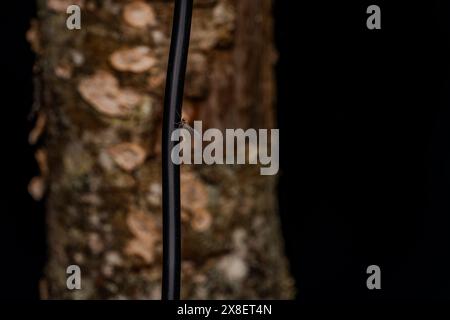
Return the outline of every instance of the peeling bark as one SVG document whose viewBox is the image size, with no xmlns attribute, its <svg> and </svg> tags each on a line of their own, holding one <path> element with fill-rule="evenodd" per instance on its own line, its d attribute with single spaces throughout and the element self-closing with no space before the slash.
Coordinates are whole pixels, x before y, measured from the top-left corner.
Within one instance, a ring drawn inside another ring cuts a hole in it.
<svg viewBox="0 0 450 320">
<path fill-rule="evenodd" d="M 46 275 L 49 298 L 78 299 L 160 299 L 162 244 L 161 232 L 160 139 L 164 82 L 169 45 L 173 3 L 169 1 L 86 0 L 77 2 L 82 6 L 82 29 L 75 31 L 66 30 L 65 0 L 40 0 L 39 23 L 30 34 L 39 55 L 38 66 L 42 101 L 39 113 L 46 121 L 46 131 L 42 138 L 47 157 L 45 177 L 49 182 L 47 200 L 49 247 L 49 259 Z M 292 298 L 293 288 L 283 251 L 276 205 L 276 181 L 274 177 L 260 176 L 258 166 L 182 166 L 182 202 L 183 242 L 182 299 Z M 273 65 L 276 57 L 272 35 L 271 0 L 196 0 L 195 4 L 191 46 L 187 75 L 184 114 L 186 120 L 202 120 L 205 128 L 274 128 L 274 94 Z M 82 272 L 82 290 L 69 291 L 66 287 L 66 267 L 72 264 L 80 265 Z M 42 128 L 37 128 L 31 139 L 35 141 Z"/>
</svg>

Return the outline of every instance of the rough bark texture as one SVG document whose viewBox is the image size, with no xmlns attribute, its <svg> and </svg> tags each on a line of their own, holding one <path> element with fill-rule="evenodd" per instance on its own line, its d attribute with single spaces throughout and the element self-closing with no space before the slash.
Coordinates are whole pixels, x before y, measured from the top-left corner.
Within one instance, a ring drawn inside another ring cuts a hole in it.
<svg viewBox="0 0 450 320">
<path fill-rule="evenodd" d="M 30 184 L 30 190 L 40 199 L 47 184 L 47 196 L 49 259 L 43 295 L 51 298 L 84 299 L 160 299 L 162 241 L 161 235 L 160 136 L 164 85 L 173 7 L 172 1 L 78 0 L 40 0 L 39 21 L 27 35 L 39 55 L 37 66 L 37 89 L 38 123 L 30 142 L 42 141 L 37 157 L 43 175 Z M 276 205 L 276 178 L 260 175 L 258 166 L 182 166 L 183 267 L 182 272 L 182 297 L 195 299 L 242 298 L 292 298 L 293 288 L 284 256 Z M 274 128 L 274 95 L 273 66 L 276 56 L 273 48 L 271 6 L 271 0 L 195 0 L 193 25 L 183 117 L 188 121 L 202 120 L 205 128 Z M 66 27 L 66 7 L 74 3 L 82 6 L 82 29 L 70 31 Z M 82 272 L 82 290 L 69 291 L 66 287 L 66 267 L 72 264 L 80 265 Z M 40 134 L 45 123 L 45 135 Z"/>
</svg>

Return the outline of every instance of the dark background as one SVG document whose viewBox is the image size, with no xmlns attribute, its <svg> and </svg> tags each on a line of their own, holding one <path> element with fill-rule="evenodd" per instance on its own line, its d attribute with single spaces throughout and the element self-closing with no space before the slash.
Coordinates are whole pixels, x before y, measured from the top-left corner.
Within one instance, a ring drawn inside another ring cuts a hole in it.
<svg viewBox="0 0 450 320">
<path fill-rule="evenodd" d="M 301 302 L 344 301 L 349 302 L 450 299 L 450 111 L 450 2 L 443 0 L 402 1 L 317 1 L 275 0 L 276 39 L 280 54 L 277 70 L 278 86 L 278 112 L 281 141 L 280 207 L 287 252 L 297 284 L 298 298 Z M 1 296 L 7 298 L 38 299 L 37 285 L 45 260 L 45 228 L 43 208 L 32 200 L 26 190 L 29 179 L 37 173 L 32 149 L 27 142 L 28 133 L 32 125 L 28 119 L 32 103 L 32 74 L 33 56 L 24 38 L 31 17 L 35 15 L 34 1 L 9 2 L 2 5 L 1 20 L 1 100 L 2 138 L 1 239 L 0 261 L 2 269 Z M 372 264 L 380 265 L 382 274 L 382 290 L 369 291 L 366 287 L 366 267 Z M 366 8 L 372 4 L 380 5 L 382 12 L 382 30 L 367 30 L 366 25 Z"/>
<path fill-rule="evenodd" d="M 428 1 L 276 1 L 277 39 L 281 54 L 278 68 L 279 92 L 279 122 L 281 142 L 282 173 L 280 187 L 280 203 L 288 253 L 298 284 L 298 298 L 305 302 L 330 301 L 362 301 L 408 299 L 450 299 L 450 231 L 450 103 L 449 67 L 450 63 L 450 1 Z M 382 274 L 382 290 L 369 291 L 366 286 L 366 267 L 372 264 L 380 265 Z M 365 9 L 371 4 L 378 4 L 382 11 L 382 30 L 367 30 Z"/>
</svg>

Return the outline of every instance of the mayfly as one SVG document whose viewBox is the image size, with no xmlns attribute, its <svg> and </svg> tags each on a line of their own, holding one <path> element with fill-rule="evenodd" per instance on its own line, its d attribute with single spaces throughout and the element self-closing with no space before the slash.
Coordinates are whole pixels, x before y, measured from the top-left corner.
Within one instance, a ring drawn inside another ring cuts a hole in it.
<svg viewBox="0 0 450 320">
<path fill-rule="evenodd" d="M 188 130 L 194 137 L 202 139 L 201 138 L 201 134 L 191 126 L 188 123 L 184 118 L 180 116 L 181 120 L 181 121 L 177 123 L 178 130 L 182 128 Z"/>
</svg>

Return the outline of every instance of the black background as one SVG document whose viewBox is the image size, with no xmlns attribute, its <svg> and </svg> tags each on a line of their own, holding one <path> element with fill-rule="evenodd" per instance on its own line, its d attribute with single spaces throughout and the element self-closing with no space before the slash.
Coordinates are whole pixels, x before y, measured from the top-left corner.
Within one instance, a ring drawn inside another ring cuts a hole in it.
<svg viewBox="0 0 450 320">
<path fill-rule="evenodd" d="M 280 207 L 287 252 L 297 284 L 298 299 L 303 302 L 377 301 L 450 299 L 450 289 L 450 98 L 450 3 L 444 0 L 399 1 L 317 1 L 275 0 L 276 39 L 280 54 L 277 70 L 278 82 L 278 112 L 281 141 Z M 26 191 L 28 181 L 37 171 L 32 148 L 26 143 L 31 124 L 27 118 L 32 104 L 32 71 L 33 56 L 23 36 L 36 9 L 33 1 L 12 1 L 1 5 L 1 62 L 2 96 L 1 157 L 2 161 L 1 216 L 1 296 L 7 298 L 37 299 L 37 285 L 45 260 L 45 225 L 42 205 L 33 202 Z M 382 273 L 382 290 L 369 291 L 366 286 L 366 267 L 372 264 L 380 265 Z M 376 3 L 382 8 L 382 30 L 367 30 L 366 25 L 366 7 Z"/>
</svg>

